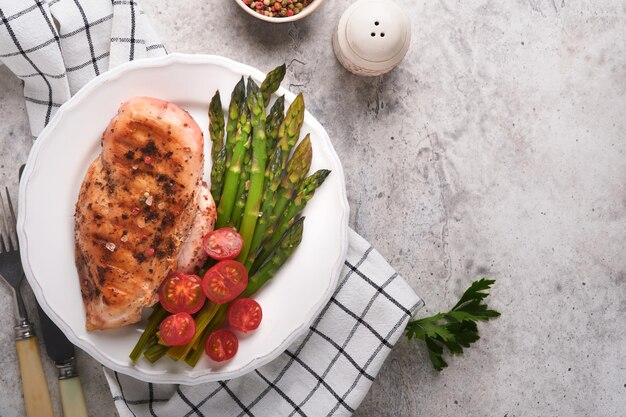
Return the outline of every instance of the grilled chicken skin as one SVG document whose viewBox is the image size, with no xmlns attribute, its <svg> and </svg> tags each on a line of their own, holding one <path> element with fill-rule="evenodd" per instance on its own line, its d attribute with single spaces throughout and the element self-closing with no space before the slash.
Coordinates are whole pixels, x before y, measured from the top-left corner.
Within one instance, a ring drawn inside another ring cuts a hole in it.
<svg viewBox="0 0 626 417">
<path fill-rule="evenodd" d="M 197 213 L 202 184 L 203 160 L 203 138 L 201 130 L 189 114 L 174 104 L 153 98 L 140 97 L 124 102 L 102 135 L 102 153 L 90 166 L 83 181 L 76 206 L 75 223 L 76 261 L 86 313 L 86 330 L 114 328 L 139 321 L 142 308 L 156 302 L 156 290 L 169 272 L 177 268 L 177 257 L 182 243 L 186 240 Z"/>
</svg>

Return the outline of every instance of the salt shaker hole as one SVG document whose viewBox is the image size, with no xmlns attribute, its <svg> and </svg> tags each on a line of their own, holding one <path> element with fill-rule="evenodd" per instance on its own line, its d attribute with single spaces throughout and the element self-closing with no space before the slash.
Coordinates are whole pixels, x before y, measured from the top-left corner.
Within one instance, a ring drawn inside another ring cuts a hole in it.
<svg viewBox="0 0 626 417">
<path fill-rule="evenodd" d="M 380 36 L 383 37 L 385 36 L 385 33 L 381 33 Z"/>
<path fill-rule="evenodd" d="M 373 31 L 371 34 L 371 37 L 375 37 L 375 33 Z"/>
<path fill-rule="evenodd" d="M 375 21 L 374 23 L 377 27 L 379 25 L 379 21 Z"/>
</svg>

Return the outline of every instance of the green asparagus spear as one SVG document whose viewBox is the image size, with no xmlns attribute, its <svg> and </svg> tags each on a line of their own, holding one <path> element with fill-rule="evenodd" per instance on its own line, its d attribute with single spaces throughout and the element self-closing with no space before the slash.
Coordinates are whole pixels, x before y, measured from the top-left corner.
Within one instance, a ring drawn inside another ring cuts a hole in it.
<svg viewBox="0 0 626 417">
<path fill-rule="evenodd" d="M 282 172 L 286 167 L 289 156 L 293 147 L 298 140 L 304 117 L 304 102 L 302 94 L 299 94 L 290 106 L 285 117 L 278 130 L 278 141 L 276 147 L 280 147 L 283 152 L 283 157 L 281 164 L 280 171 Z M 270 219 L 270 222 L 275 221 L 275 217 Z"/>
<path fill-rule="evenodd" d="M 221 199 L 217 211 L 217 217 L 216 228 L 225 227 L 229 222 L 235 202 L 236 195 L 238 188 L 242 167 L 246 153 L 250 146 L 250 133 L 252 128 L 250 118 L 250 113 L 247 106 L 244 105 L 240 113 L 235 142 L 233 149 L 231 162 L 227 165 Z"/>
<path fill-rule="evenodd" d="M 249 297 L 254 294 L 270 279 L 275 275 L 278 270 L 285 262 L 301 242 L 302 238 L 305 217 L 301 217 L 296 221 L 285 231 L 283 235 L 268 261 L 263 264 L 262 267 L 249 278 L 248 285 L 240 297 Z"/>
<path fill-rule="evenodd" d="M 280 87 L 280 84 L 284 78 L 286 71 L 286 65 L 284 64 L 269 72 L 266 76 L 260 87 L 262 93 L 264 106 L 265 105 L 266 107 L 269 103 L 271 95 Z"/>
<path fill-rule="evenodd" d="M 276 200 L 272 210 L 269 221 L 270 224 L 279 221 L 285 209 L 297 191 L 300 184 L 310 169 L 312 158 L 312 149 L 310 141 L 310 137 L 308 133 L 296 148 L 292 157 L 287 166 L 286 173 L 276 194 Z"/>
<path fill-rule="evenodd" d="M 247 100 L 251 115 L 251 121 L 253 129 L 252 154 L 250 170 L 250 182 L 248 191 L 248 195 L 239 232 L 243 240 L 243 245 L 237 260 L 244 262 L 247 256 L 254 233 L 259 214 L 264 187 L 264 177 L 267 157 L 266 148 L 265 121 L 266 116 L 262 93 L 250 77 L 248 81 L 252 91 Z"/>
<path fill-rule="evenodd" d="M 304 100 L 301 92 L 292 103 L 288 109 L 284 119 L 280 125 L 278 131 L 278 136 L 279 140 L 277 146 L 281 146 L 285 152 L 285 162 L 283 166 L 286 166 L 286 161 L 289 155 L 290 151 L 298 140 L 304 117 L 305 109 Z"/>
<path fill-rule="evenodd" d="M 237 192 L 235 199 L 235 204 L 230 218 L 229 225 L 239 229 L 246 203 L 249 185 L 249 180 L 251 168 L 250 164 L 251 156 L 251 152 L 247 151 L 242 168 L 240 179 Z M 250 97 L 259 88 L 249 77 L 247 87 L 247 96 Z"/>
<path fill-rule="evenodd" d="M 235 87 L 231 95 L 231 100 L 228 112 L 228 121 L 226 125 L 226 162 L 227 166 L 231 164 L 233 149 L 236 142 L 236 136 L 240 117 L 241 109 L 245 107 L 245 84 L 243 76 Z"/>
<path fill-rule="evenodd" d="M 255 235 L 252 240 L 251 249 L 246 260 L 245 264 L 248 269 L 252 266 L 262 242 L 267 236 L 268 227 L 280 220 L 283 212 L 310 168 L 312 157 L 312 149 L 309 135 L 307 135 L 296 148 L 291 159 L 288 163 L 285 174 L 281 179 L 279 174 L 277 179 L 281 182 L 277 192 L 269 192 L 272 190 L 266 190 L 266 195 L 263 202 L 262 215 L 255 231 Z M 282 151 L 280 147 L 276 151 Z M 272 178 L 275 182 L 276 177 Z"/>
<path fill-rule="evenodd" d="M 274 196 L 280 184 L 282 172 L 280 170 L 282 162 L 282 148 L 277 148 L 268 163 L 265 174 L 265 187 L 261 209 L 258 222 L 256 227 L 250 247 L 249 253 L 245 263 L 246 269 L 249 269 L 253 262 L 256 254 L 261 243 L 266 237 L 266 230 L 269 224 L 269 220 L 274 202 Z"/>
<path fill-rule="evenodd" d="M 211 193 L 215 202 L 216 206 L 218 205 L 221 197 L 222 190 L 224 178 L 226 161 L 226 148 L 222 147 L 217 154 L 213 159 L 213 163 L 211 171 Z"/>
<path fill-rule="evenodd" d="M 284 95 L 278 98 L 273 105 L 270 110 L 267 116 L 266 129 L 266 133 L 268 144 L 268 156 L 273 153 L 277 143 L 278 139 L 278 130 L 280 126 L 284 119 Z"/>
<path fill-rule="evenodd" d="M 313 196 L 315 191 L 325 180 L 330 173 L 330 170 L 320 170 L 307 179 L 310 181 L 305 181 L 300 191 L 296 196 L 293 201 L 290 202 L 285 211 L 283 216 L 280 219 L 275 229 L 279 234 L 282 230 L 286 230 L 296 217 L 300 215 L 308 202 Z"/>
<path fill-rule="evenodd" d="M 134 348 L 129 356 L 133 362 L 137 361 L 143 352 L 148 342 L 156 333 L 162 320 L 169 314 L 158 302 L 154 307 L 152 312 L 148 320 L 148 323 L 144 331 L 140 337 Z"/>
<path fill-rule="evenodd" d="M 249 150 L 246 154 L 243 165 L 236 197 L 235 199 L 235 203 L 229 224 L 231 224 L 234 228 L 239 229 L 241 222 L 243 213 L 247 199 L 251 166 L 250 165 L 251 154 Z"/>
<path fill-rule="evenodd" d="M 247 201 L 247 195 L 249 195 L 240 181 L 240 186 L 238 190 L 238 196 L 237 196 L 229 224 L 234 228 L 238 230 L 240 228 L 246 201 Z"/>
<path fill-rule="evenodd" d="M 207 301 L 205 304 L 195 317 L 196 332 L 191 341 L 184 345 L 172 347 L 168 352 L 168 354 L 172 359 L 177 360 L 184 358 L 190 351 L 201 336 L 201 334 L 210 323 L 220 307 L 220 305 Z"/>
<path fill-rule="evenodd" d="M 262 248 L 251 267 L 249 273 L 254 274 L 270 255 L 282 235 L 296 220 L 297 216 L 301 214 L 307 203 L 313 196 L 316 190 L 325 180 L 331 171 L 325 169 L 321 169 L 305 179 L 295 198 L 289 205 L 280 219 L 266 233 L 268 236 L 262 244 Z"/>
<path fill-rule="evenodd" d="M 205 345 L 209 335 L 223 324 L 226 318 L 228 309 L 230 303 L 221 305 L 213 317 L 213 318 L 209 324 L 200 335 L 198 341 L 194 345 L 193 350 L 189 352 L 185 358 L 185 362 L 192 367 L 195 366 L 205 350 Z"/>
<path fill-rule="evenodd" d="M 216 156 L 223 146 L 225 122 L 224 121 L 224 115 L 219 90 L 217 90 L 211 100 L 209 107 L 209 132 L 212 145 L 211 154 L 214 162 Z"/>
<path fill-rule="evenodd" d="M 163 345 L 157 343 L 149 348 L 144 354 L 147 360 L 154 364 L 157 361 L 166 354 L 169 349 L 169 346 Z"/>
<path fill-rule="evenodd" d="M 223 178 L 225 167 L 225 157 L 226 155 L 223 142 L 224 138 L 224 115 L 220 95 L 218 90 L 211 100 L 208 113 L 209 117 L 209 131 L 212 144 L 211 153 L 212 160 L 211 179 L 211 193 L 216 204 L 218 204 L 221 193 L 223 182 Z"/>
</svg>

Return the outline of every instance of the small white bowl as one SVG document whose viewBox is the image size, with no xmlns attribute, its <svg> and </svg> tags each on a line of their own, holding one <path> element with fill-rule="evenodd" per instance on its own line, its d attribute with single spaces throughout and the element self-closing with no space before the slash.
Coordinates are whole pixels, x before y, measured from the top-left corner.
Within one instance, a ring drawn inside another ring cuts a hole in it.
<svg viewBox="0 0 626 417">
<path fill-rule="evenodd" d="M 286 23 L 296 21 L 301 19 L 309 15 L 315 11 L 325 0 L 315 0 L 309 5 L 303 8 L 301 12 L 292 16 L 286 17 L 269 17 L 262 14 L 256 12 L 241 0 L 234 0 L 239 6 L 249 14 L 259 19 L 272 23 Z"/>
</svg>

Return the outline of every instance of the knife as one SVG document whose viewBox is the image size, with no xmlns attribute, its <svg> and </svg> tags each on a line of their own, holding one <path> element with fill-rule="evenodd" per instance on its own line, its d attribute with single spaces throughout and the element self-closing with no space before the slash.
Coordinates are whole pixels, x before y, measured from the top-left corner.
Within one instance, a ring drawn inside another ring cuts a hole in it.
<svg viewBox="0 0 626 417">
<path fill-rule="evenodd" d="M 44 312 L 37 301 L 37 307 L 44 344 L 48 355 L 51 358 L 59 372 L 59 388 L 64 417 L 88 417 L 84 396 L 80 380 L 76 371 L 74 352 L 74 347 L 72 344 L 61 331 Z M 26 165 L 22 165 L 19 170 L 19 179 Z"/>
<path fill-rule="evenodd" d="M 45 313 L 37 302 L 37 306 L 44 343 L 48 355 L 52 360 L 58 370 L 59 389 L 63 411 L 65 417 L 88 417 L 87 409 L 79 377 L 76 370 L 75 361 L 75 353 L 73 345 Z"/>
</svg>

